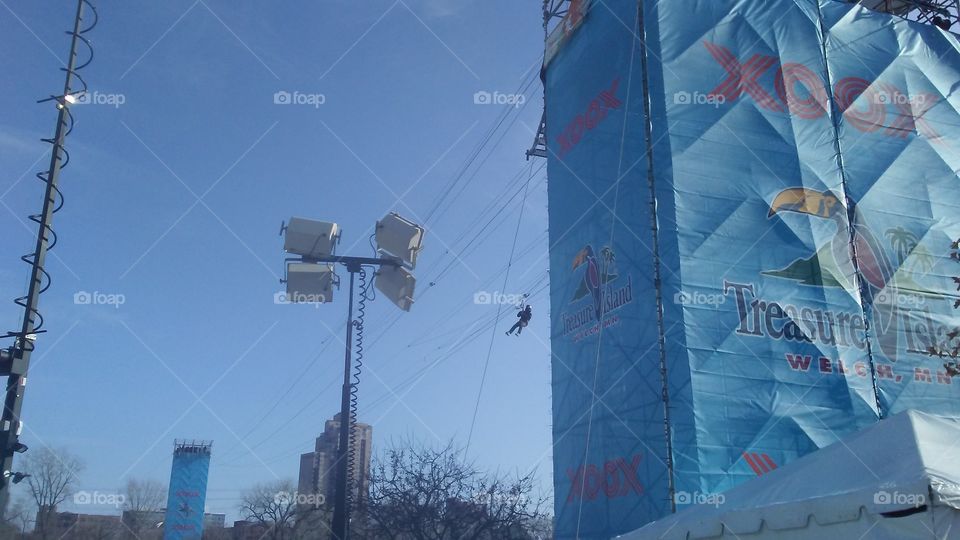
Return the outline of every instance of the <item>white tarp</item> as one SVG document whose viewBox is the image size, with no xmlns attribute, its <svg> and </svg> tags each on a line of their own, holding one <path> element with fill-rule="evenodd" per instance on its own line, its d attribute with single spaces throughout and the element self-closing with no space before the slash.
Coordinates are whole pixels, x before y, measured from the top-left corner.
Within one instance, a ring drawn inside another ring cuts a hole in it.
<svg viewBox="0 0 960 540">
<path fill-rule="evenodd" d="M 694 502 L 676 513 L 618 538 L 622 540 L 736 537 L 743 538 L 857 538 L 865 534 L 867 538 L 960 538 L 960 419 L 940 417 L 913 411 L 908 411 L 881 421 L 847 438 L 719 495 L 697 494 L 687 498 Z"/>
</svg>

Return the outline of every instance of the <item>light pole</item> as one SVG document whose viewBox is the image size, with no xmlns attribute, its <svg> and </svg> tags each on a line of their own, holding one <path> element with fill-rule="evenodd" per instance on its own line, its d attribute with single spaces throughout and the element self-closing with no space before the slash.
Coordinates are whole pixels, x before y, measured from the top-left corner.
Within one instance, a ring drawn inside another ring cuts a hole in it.
<svg viewBox="0 0 960 540">
<path fill-rule="evenodd" d="M 375 235 L 379 257 L 366 258 L 334 255 L 335 248 L 341 238 L 338 224 L 291 217 L 289 225 L 283 226 L 280 233 L 285 234 L 284 250 L 300 258 L 288 258 L 286 268 L 287 300 L 294 303 L 327 303 L 332 301 L 332 287 L 337 283 L 333 269 L 336 264 L 343 265 L 349 274 L 348 309 L 341 403 L 339 440 L 336 467 L 334 507 L 331 527 L 335 540 L 349 539 L 351 478 L 350 463 L 354 411 L 351 411 L 351 393 L 356 384 L 350 380 L 353 367 L 352 348 L 354 327 L 358 325 L 362 333 L 363 320 L 354 321 L 354 299 L 355 275 L 364 272 L 365 265 L 377 269 L 373 279 L 377 289 L 405 312 L 412 307 L 415 279 L 409 271 L 415 267 L 417 255 L 422 248 L 423 228 L 391 212 L 377 223 Z M 369 284 L 365 284 L 361 293 L 363 303 Z"/>
<path fill-rule="evenodd" d="M 86 90 L 86 84 L 77 73 L 92 60 L 92 45 L 82 34 L 90 31 L 96 24 L 96 12 L 89 0 L 77 0 L 72 31 L 66 33 L 72 36 L 70 50 L 66 65 L 60 69 L 66 73 L 62 94 L 48 97 L 39 102 L 55 101 L 59 112 L 54 137 L 42 140 L 53 145 L 48 170 L 37 175 L 45 184 L 43 206 L 39 214 L 28 217 L 39 226 L 33 252 L 20 258 L 32 266 L 27 294 L 14 301 L 25 310 L 19 331 L 9 332 L 0 338 L 14 338 L 13 346 L 0 350 L 0 376 L 7 376 L 3 411 L 0 417 L 0 516 L 4 515 L 9 497 L 9 483 L 18 483 L 29 475 L 11 471 L 14 454 L 26 451 L 27 447 L 18 441 L 22 426 L 20 418 L 30 359 L 36 335 L 42 332 L 43 319 L 38 310 L 39 296 L 50 286 L 50 277 L 44 268 L 47 251 L 56 243 L 56 237 L 51 227 L 53 215 L 62 205 L 63 199 L 57 186 L 61 170 L 69 160 L 63 143 L 73 127 L 73 118 L 69 108 Z M 89 50 L 91 56 L 78 63 L 78 47 L 82 42 Z M 83 29 L 85 4 L 89 9 L 94 21 Z"/>
</svg>

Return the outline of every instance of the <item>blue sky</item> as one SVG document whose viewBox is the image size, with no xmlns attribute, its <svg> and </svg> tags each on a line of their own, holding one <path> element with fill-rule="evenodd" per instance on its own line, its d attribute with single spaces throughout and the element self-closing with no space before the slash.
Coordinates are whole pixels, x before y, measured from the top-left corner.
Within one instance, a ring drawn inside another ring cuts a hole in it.
<svg viewBox="0 0 960 540">
<path fill-rule="evenodd" d="M 284 258 L 278 233 L 281 221 L 295 215 L 339 222 L 344 231 L 341 253 L 366 256 L 374 221 L 391 209 L 427 226 L 426 246 L 417 269 L 419 300 L 408 315 L 381 299 L 368 306 L 366 368 L 361 385 L 361 419 L 373 424 L 376 448 L 408 435 L 428 444 L 465 443 L 491 338 L 494 346 L 470 453 L 481 467 L 504 472 L 537 470 L 543 489 L 551 489 L 551 463 L 545 171 L 523 159 L 542 109 L 539 69 L 542 38 L 540 2 L 411 0 L 356 2 L 334 0 L 247 4 L 215 0 L 171 0 L 164 2 L 98 2 L 101 22 L 91 35 L 97 55 L 83 74 L 98 103 L 75 106 L 77 126 L 67 143 L 73 161 L 61 176 L 66 205 L 54 219 L 59 242 L 47 261 L 53 284 L 40 303 L 48 332 L 39 338 L 23 410 L 26 444 L 67 448 L 86 462 L 77 488 L 114 494 L 131 477 L 167 481 L 174 437 L 215 440 L 206 509 L 236 518 L 239 493 L 257 482 L 296 477 L 299 458 L 338 407 L 346 297 L 321 307 L 275 305 Z M 5 232 L 0 260 L 0 320 L 5 330 L 19 327 L 21 314 L 11 300 L 25 292 L 28 268 L 17 258 L 31 249 L 35 232 L 25 217 L 40 209 L 42 186 L 33 176 L 50 158 L 40 138 L 51 135 L 57 111 L 35 101 L 62 88 L 61 65 L 67 54 L 73 2 L 0 1 L 0 30 L 7 54 L 0 56 L 0 163 L 0 224 Z M 521 339 L 502 335 L 515 316 L 511 309 L 494 332 L 487 327 L 498 307 L 473 302 L 479 291 L 535 292 L 533 324 Z M 475 92 L 513 94 L 526 83 L 526 106 L 475 104 Z M 442 204 L 434 204 L 507 110 L 509 114 Z M 122 296 L 122 305 L 75 303 L 80 292 Z M 275 104 L 276 92 L 287 92 L 318 104 Z M 516 252 L 505 288 L 504 278 L 522 208 Z M 66 505 L 65 510 L 108 513 L 113 507 Z M 523 206 L 522 185 L 529 178 L 529 191 Z"/>
</svg>

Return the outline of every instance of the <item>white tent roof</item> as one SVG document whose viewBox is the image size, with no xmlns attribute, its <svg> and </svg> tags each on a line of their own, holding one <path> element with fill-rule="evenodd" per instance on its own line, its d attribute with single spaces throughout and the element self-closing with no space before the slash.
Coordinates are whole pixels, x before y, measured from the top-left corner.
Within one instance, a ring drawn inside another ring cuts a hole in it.
<svg viewBox="0 0 960 540">
<path fill-rule="evenodd" d="M 723 504 L 709 505 L 693 505 L 633 532 L 620 536 L 620 540 L 706 538 L 767 533 L 809 528 L 813 523 L 822 534 L 825 525 L 874 520 L 872 528 L 885 519 L 880 515 L 915 510 L 918 502 L 931 512 L 934 506 L 947 508 L 954 520 L 960 507 L 960 419 L 939 417 L 909 410 L 881 421 L 849 437 L 723 493 L 722 499 L 705 497 L 700 499 Z"/>
</svg>

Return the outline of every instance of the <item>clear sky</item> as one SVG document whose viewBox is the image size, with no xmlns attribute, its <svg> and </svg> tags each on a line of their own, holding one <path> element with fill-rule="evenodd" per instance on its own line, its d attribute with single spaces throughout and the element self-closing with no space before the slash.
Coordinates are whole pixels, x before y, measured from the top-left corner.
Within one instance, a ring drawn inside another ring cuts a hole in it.
<svg viewBox="0 0 960 540">
<path fill-rule="evenodd" d="M 116 494 L 130 477 L 168 481 L 174 438 L 213 439 L 214 447 L 206 509 L 236 519 L 240 491 L 258 482 L 296 478 L 300 453 L 309 451 L 325 420 L 338 410 L 346 310 L 345 287 L 333 303 L 317 307 L 274 304 L 283 270 L 280 223 L 293 215 L 339 222 L 344 232 L 340 253 L 367 256 L 373 223 L 391 209 L 425 225 L 428 231 L 419 265 L 417 303 L 407 315 L 382 298 L 368 305 L 365 369 L 360 390 L 361 420 L 374 425 L 374 450 L 408 435 L 427 444 L 466 443 L 489 346 L 494 344 L 469 456 L 484 468 L 506 472 L 536 470 L 545 491 L 551 488 L 550 394 L 545 173 L 542 160 L 524 161 L 543 106 L 538 72 L 543 45 L 540 1 L 416 0 L 237 2 L 222 0 L 169 0 L 161 2 L 98 2 L 100 24 L 91 34 L 96 57 L 84 72 L 94 102 L 74 107 L 78 125 L 66 144 L 73 160 L 61 176 L 66 205 L 54 218 L 59 242 L 47 261 L 54 283 L 40 301 L 48 332 L 39 337 L 23 410 L 25 444 L 67 448 L 87 463 L 76 484 L 82 490 Z M 36 232 L 26 215 L 39 211 L 43 185 L 32 176 L 46 165 L 56 110 L 35 100 L 60 91 L 74 2 L 2 0 L 0 4 L 0 164 L 0 223 L 4 256 L 0 257 L 0 331 L 18 329 L 22 313 L 11 301 L 26 291 L 28 268 L 18 257 L 31 250 Z M 515 319 L 512 308 L 491 332 L 497 306 L 473 301 L 480 292 L 535 293 L 533 322 L 521 339 L 502 335 Z M 475 92 L 512 94 L 525 87 L 525 105 L 475 104 Z M 110 505 L 69 505 L 64 510 L 110 514 Z M 518 223 L 515 258 L 503 286 Z M 301 103 L 274 103 L 278 91 Z M 533 172 L 525 205 L 521 188 Z M 89 305 L 75 295 L 99 293 Z"/>
</svg>

